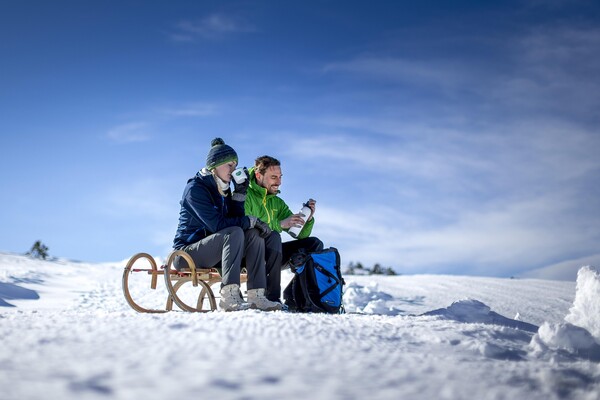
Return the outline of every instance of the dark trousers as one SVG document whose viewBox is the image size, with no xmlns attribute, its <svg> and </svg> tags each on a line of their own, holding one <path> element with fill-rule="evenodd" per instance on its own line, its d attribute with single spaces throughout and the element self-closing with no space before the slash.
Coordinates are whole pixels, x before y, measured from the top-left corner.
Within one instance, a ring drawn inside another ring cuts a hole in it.
<svg viewBox="0 0 600 400">
<path fill-rule="evenodd" d="M 323 250 L 323 245 L 322 241 L 315 237 L 311 237 L 289 241 L 282 244 L 280 233 L 272 232 L 270 236 L 265 239 L 265 256 L 267 277 L 266 292 L 266 297 L 272 301 L 280 301 L 281 289 L 281 270 L 288 267 L 287 263 L 292 255 L 302 249 L 307 253 L 319 251 Z"/>
</svg>

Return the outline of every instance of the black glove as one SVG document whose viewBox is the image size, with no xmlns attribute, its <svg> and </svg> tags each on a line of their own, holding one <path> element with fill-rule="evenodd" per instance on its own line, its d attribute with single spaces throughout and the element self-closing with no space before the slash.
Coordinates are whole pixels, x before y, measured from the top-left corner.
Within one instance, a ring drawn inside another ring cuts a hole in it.
<svg viewBox="0 0 600 400">
<path fill-rule="evenodd" d="M 268 225 L 268 224 L 260 220 L 257 220 L 255 227 L 259 232 L 259 236 L 262 238 L 267 238 L 272 232 L 272 231 Z"/>
<path fill-rule="evenodd" d="M 233 182 L 234 190 L 232 196 L 233 201 L 238 201 L 242 202 L 245 201 L 246 195 L 248 189 L 249 183 L 249 175 L 246 167 L 244 167 L 243 172 L 247 178 L 243 182 L 239 184 L 234 179 L 230 180 Z"/>
<path fill-rule="evenodd" d="M 268 225 L 268 224 L 262 221 L 256 217 L 254 216 L 248 216 L 250 223 L 250 228 L 254 228 L 257 229 L 261 238 L 267 238 L 272 232 L 272 231 Z"/>
<path fill-rule="evenodd" d="M 246 167 L 243 168 L 243 173 L 245 174 L 246 178 L 243 182 L 238 184 L 235 179 L 232 179 L 233 184 L 234 188 L 233 192 L 236 193 L 244 195 L 248 192 L 247 191 L 249 184 L 249 175 L 248 171 Z"/>
</svg>

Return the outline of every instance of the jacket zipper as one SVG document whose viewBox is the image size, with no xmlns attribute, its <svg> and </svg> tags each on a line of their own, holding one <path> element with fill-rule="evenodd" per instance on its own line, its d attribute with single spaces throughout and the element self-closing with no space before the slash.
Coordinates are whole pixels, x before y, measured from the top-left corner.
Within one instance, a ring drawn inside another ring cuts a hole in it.
<svg viewBox="0 0 600 400">
<path fill-rule="evenodd" d="M 267 198 L 267 194 L 265 191 L 265 194 L 263 198 L 263 206 L 266 212 L 268 219 L 267 223 L 270 227 L 271 216 L 268 209 L 267 210 L 266 202 Z"/>
</svg>

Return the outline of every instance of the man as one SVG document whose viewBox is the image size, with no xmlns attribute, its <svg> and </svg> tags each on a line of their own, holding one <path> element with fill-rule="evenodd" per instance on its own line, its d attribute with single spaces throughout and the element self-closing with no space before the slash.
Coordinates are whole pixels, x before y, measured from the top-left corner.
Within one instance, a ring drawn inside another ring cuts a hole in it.
<svg viewBox="0 0 600 400">
<path fill-rule="evenodd" d="M 225 311 L 235 311 L 253 308 L 267 311 L 282 310 L 281 303 L 268 301 L 265 295 L 266 281 L 264 239 L 272 234 L 267 224 L 252 216 L 245 216 L 244 203 L 248 186 L 248 181 L 238 184 L 234 181 L 234 192 L 230 190 L 231 175 L 237 165 L 238 158 L 236 152 L 221 139 L 216 137 L 211 143 L 211 148 L 206 159 L 206 166 L 192 178 L 188 180 L 182 197 L 179 224 L 174 241 L 174 248 L 188 253 L 197 267 L 222 267 L 222 280 L 220 308 Z M 240 276 L 242 259 L 246 260 L 248 297 L 246 303 L 240 293 Z M 177 257 L 174 264 L 176 269 L 187 267 L 187 262 L 181 257 Z"/>
<path fill-rule="evenodd" d="M 306 252 L 315 252 L 323 249 L 323 244 L 317 237 L 310 237 L 314 223 L 314 216 L 316 204 L 315 200 L 309 200 L 308 205 L 311 211 L 305 223 L 300 214 L 294 214 L 283 200 L 278 196 L 282 175 L 280 162 L 275 158 L 268 156 L 263 156 L 256 159 L 255 164 L 249 171 L 250 181 L 245 204 L 246 215 L 254 216 L 268 224 L 273 233 L 265 237 L 265 253 L 267 280 L 266 293 L 267 299 L 274 302 L 280 302 L 281 288 L 281 270 L 286 267 L 292 255 L 302 249 Z M 282 243 L 280 232 L 287 231 L 294 226 L 303 226 L 296 240 Z"/>
</svg>

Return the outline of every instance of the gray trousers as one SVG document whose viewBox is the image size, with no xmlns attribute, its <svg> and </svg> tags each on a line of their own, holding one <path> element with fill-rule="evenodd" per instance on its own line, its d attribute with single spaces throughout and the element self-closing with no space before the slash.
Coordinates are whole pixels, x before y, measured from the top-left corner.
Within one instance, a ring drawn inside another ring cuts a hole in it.
<svg viewBox="0 0 600 400">
<path fill-rule="evenodd" d="M 237 227 L 228 227 L 182 249 L 191 256 L 197 268 L 205 268 L 222 267 L 222 286 L 233 284 L 240 284 L 240 274 L 243 260 L 244 260 L 248 278 L 247 289 L 255 289 L 266 288 L 265 253 L 265 246 L 264 241 L 259 235 L 256 229 L 243 230 Z M 174 263 L 175 269 L 187 268 L 187 262 L 181 257 L 177 257 Z"/>
</svg>

